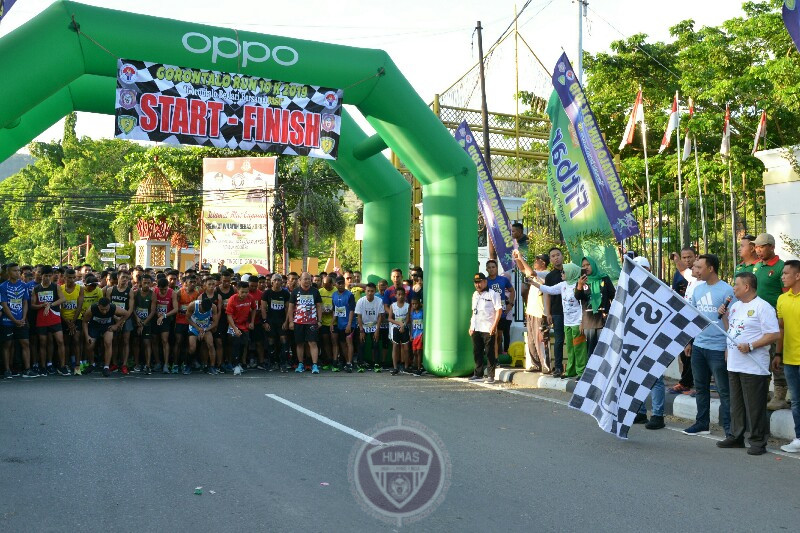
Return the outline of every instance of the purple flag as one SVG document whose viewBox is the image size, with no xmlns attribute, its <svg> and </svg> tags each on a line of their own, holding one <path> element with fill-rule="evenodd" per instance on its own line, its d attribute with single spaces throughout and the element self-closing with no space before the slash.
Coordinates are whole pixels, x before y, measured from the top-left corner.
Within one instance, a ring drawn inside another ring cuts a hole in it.
<svg viewBox="0 0 800 533">
<path fill-rule="evenodd" d="M 611 155 L 599 129 L 597 122 L 582 88 L 565 53 L 563 53 L 556 64 L 552 78 L 552 83 L 577 137 L 582 152 L 599 197 L 617 240 L 622 240 L 639 234 L 639 227 L 633 215 Z"/>
<path fill-rule="evenodd" d="M 13 6 L 17 0 L 0 0 L 0 21 L 2 21 L 5 17 L 8 12 Z"/>
<path fill-rule="evenodd" d="M 467 123 L 463 121 L 456 130 L 455 137 L 458 142 L 476 164 L 477 172 L 478 199 L 481 210 L 488 232 L 497 254 L 498 259 L 504 271 L 510 271 L 513 267 L 512 251 L 517 248 L 517 244 L 511 235 L 509 220 L 505 209 L 484 158 Z"/>
<path fill-rule="evenodd" d="M 784 0 L 784 4 L 782 10 L 782 16 L 785 26 L 799 52 L 800 50 L 800 10 L 798 10 L 797 0 Z"/>
</svg>

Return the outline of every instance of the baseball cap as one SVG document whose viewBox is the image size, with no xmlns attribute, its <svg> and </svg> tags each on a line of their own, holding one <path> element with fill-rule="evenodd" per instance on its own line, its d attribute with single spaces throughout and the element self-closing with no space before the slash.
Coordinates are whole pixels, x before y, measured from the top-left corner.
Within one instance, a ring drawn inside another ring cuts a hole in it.
<svg viewBox="0 0 800 533">
<path fill-rule="evenodd" d="M 770 245 L 775 246 L 775 240 L 773 236 L 767 233 L 760 233 L 756 238 L 754 244 L 757 246 Z"/>
<path fill-rule="evenodd" d="M 484 273 L 480 272 L 479 272 L 475 274 L 474 279 L 473 281 L 476 282 L 480 281 L 485 280 L 487 279 Z"/>
<path fill-rule="evenodd" d="M 634 258 L 633 257 L 633 262 L 637 264 L 639 266 L 643 268 L 650 269 L 651 265 L 647 258 L 646 258 L 642 256 L 638 256 Z"/>
<path fill-rule="evenodd" d="M 250 274 L 245 274 L 241 276 L 241 281 L 248 282 L 250 279 Z"/>
</svg>

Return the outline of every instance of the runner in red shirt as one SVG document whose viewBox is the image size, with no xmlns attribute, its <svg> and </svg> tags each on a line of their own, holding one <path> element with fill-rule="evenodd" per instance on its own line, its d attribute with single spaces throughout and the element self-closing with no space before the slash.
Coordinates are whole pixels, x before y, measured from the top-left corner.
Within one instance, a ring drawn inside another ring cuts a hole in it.
<svg viewBox="0 0 800 533">
<path fill-rule="evenodd" d="M 257 308 L 257 303 L 249 296 L 249 287 L 247 282 L 239 282 L 237 286 L 237 295 L 229 299 L 226 310 L 228 325 L 228 332 L 233 341 L 233 354 L 234 360 L 237 364 L 234 370 L 234 375 L 240 375 L 242 371 L 241 361 L 247 354 L 246 350 L 249 339 L 249 331 L 253 328 L 253 324 Z"/>
</svg>

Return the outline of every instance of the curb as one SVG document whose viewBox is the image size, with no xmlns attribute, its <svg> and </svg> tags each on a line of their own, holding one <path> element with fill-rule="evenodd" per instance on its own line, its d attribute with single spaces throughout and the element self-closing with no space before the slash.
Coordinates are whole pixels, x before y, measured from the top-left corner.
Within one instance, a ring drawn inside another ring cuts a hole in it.
<svg viewBox="0 0 800 533">
<path fill-rule="evenodd" d="M 570 393 L 574 391 L 576 384 L 576 379 L 560 379 L 534 372 L 530 372 L 517 368 L 503 368 L 497 367 L 495 374 L 495 381 L 502 383 L 510 383 L 516 386 L 532 388 L 555 390 Z M 690 424 L 695 420 L 697 411 L 695 398 L 687 395 L 666 393 L 665 402 L 665 416 L 669 415 L 684 419 Z M 776 411 L 768 411 L 770 434 L 774 437 L 790 440 L 795 438 L 794 423 L 790 408 Z M 720 400 L 712 397 L 710 408 L 710 418 L 712 423 L 719 424 L 721 404 Z M 651 408 L 651 402 L 649 397 L 646 405 Z"/>
</svg>

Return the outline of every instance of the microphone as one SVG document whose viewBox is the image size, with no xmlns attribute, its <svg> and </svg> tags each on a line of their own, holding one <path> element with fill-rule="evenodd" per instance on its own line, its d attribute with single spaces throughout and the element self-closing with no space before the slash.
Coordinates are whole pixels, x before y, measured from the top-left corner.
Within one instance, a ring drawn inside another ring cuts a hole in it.
<svg viewBox="0 0 800 533">
<path fill-rule="evenodd" d="M 723 316 L 727 310 L 728 306 L 732 300 L 732 296 L 728 296 L 725 300 L 723 305 L 724 311 L 723 313 L 718 313 L 718 320 L 720 320 Z"/>
</svg>

